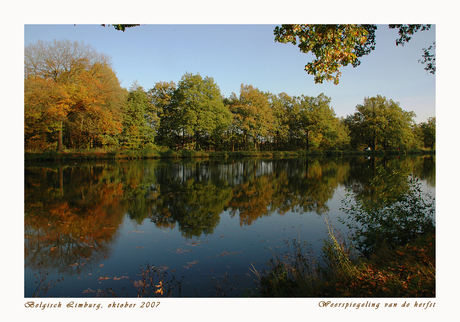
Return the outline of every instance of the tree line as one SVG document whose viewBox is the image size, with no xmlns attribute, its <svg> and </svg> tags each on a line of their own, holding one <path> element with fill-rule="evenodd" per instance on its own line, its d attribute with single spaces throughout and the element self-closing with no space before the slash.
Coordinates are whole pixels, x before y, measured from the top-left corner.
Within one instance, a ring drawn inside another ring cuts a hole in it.
<svg viewBox="0 0 460 322">
<path fill-rule="evenodd" d="M 161 148 L 215 151 L 268 150 L 328 150 L 363 149 L 367 147 L 376 150 L 435 148 L 435 117 L 419 124 L 414 121 L 415 113 L 402 110 L 399 103 L 380 95 L 364 98 L 363 104 L 357 105 L 355 113 L 346 117 L 337 117 L 331 105 L 331 98 L 323 94 L 316 96 L 291 96 L 285 93 L 275 94 L 262 91 L 252 85 L 242 84 L 239 93 L 224 97 L 213 78 L 197 74 L 185 73 L 178 82 L 158 82 L 150 89 L 145 89 L 136 82 L 128 89 L 122 88 L 108 57 L 81 43 L 57 40 L 53 42 L 39 42 L 25 46 L 24 77 L 24 131 L 25 149 L 31 151 L 102 148 L 109 149 L 157 149 Z"/>
</svg>

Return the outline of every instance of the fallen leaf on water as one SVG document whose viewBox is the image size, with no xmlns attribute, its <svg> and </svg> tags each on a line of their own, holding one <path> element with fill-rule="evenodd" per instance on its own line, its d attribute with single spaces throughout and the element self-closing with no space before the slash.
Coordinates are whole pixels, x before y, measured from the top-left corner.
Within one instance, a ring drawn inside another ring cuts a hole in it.
<svg viewBox="0 0 460 322">
<path fill-rule="evenodd" d="M 179 248 L 177 248 L 175 252 L 177 253 L 175 254 L 184 254 L 188 252 L 194 252 L 194 250 L 184 249 L 183 250 L 180 246 Z"/>
<path fill-rule="evenodd" d="M 145 283 L 141 280 L 137 281 L 134 281 L 133 284 L 134 287 L 146 287 L 150 285 Z"/>
<path fill-rule="evenodd" d="M 241 251 L 231 252 L 225 251 L 219 254 L 215 255 L 215 257 L 230 255 L 234 255 L 235 254 L 244 252 L 245 251 Z"/>
<path fill-rule="evenodd" d="M 90 288 L 89 288 L 85 290 L 84 289 L 83 293 L 95 293 L 96 291 Z"/>
<path fill-rule="evenodd" d="M 198 263 L 200 261 L 195 260 L 192 262 L 187 262 L 188 265 L 184 266 L 183 267 L 187 269 Z"/>
<path fill-rule="evenodd" d="M 160 293 L 159 294 L 163 295 L 163 288 L 162 281 L 160 281 L 158 285 L 156 285 L 154 286 L 158 288 L 155 292 L 156 294 Z"/>
<path fill-rule="evenodd" d="M 184 243 L 189 246 L 194 246 L 199 245 L 203 243 L 207 243 L 210 241 L 203 241 L 195 240 L 191 240 L 191 241 Z"/>
</svg>

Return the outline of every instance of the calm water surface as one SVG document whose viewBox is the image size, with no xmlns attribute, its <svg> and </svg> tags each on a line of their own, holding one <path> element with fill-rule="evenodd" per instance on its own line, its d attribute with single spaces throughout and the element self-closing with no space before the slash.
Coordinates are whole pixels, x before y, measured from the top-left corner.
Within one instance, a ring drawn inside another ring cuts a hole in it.
<svg viewBox="0 0 460 322">
<path fill-rule="evenodd" d="M 251 293 L 256 277 L 250 270 L 263 271 L 275 252 L 280 254 L 287 250 L 286 241 L 294 239 L 309 242 L 314 251 L 319 251 L 327 231 L 325 216 L 329 217 L 333 225 L 346 235 L 348 229 L 337 220 L 345 215 L 340 209 L 344 198 L 371 199 L 405 190 L 407 178 L 412 175 L 420 180 L 423 190 L 435 197 L 435 158 L 431 156 L 422 157 L 313 159 L 264 160 L 255 159 L 216 161 L 212 160 L 169 162 L 163 160 L 55 165 L 25 166 L 25 296 L 80 297 L 110 296 L 137 297 L 147 268 L 155 267 L 155 273 L 162 274 L 174 287 L 173 296 L 201 297 L 220 296 L 243 296 Z"/>
</svg>

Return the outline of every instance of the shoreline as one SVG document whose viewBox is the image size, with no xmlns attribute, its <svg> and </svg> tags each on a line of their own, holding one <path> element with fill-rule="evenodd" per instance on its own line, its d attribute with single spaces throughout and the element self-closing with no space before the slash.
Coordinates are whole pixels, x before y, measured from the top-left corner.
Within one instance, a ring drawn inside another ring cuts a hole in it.
<svg viewBox="0 0 460 322">
<path fill-rule="evenodd" d="M 188 150 L 181 150 L 177 151 L 171 150 L 160 151 L 144 150 L 119 150 L 121 151 L 101 152 L 94 151 L 74 152 L 24 152 L 24 163 L 39 162 L 54 162 L 77 161 L 98 161 L 105 160 L 109 161 L 126 160 L 157 159 L 191 159 L 196 158 L 229 159 L 234 159 L 250 157 L 279 158 L 291 158 L 313 156 L 337 157 L 350 156 L 390 156 L 413 155 L 435 155 L 437 150 L 410 150 L 406 151 L 400 150 L 355 151 L 348 150 L 342 151 L 338 150 L 298 151 L 238 151 L 234 152 L 228 151 L 211 152 Z"/>
</svg>

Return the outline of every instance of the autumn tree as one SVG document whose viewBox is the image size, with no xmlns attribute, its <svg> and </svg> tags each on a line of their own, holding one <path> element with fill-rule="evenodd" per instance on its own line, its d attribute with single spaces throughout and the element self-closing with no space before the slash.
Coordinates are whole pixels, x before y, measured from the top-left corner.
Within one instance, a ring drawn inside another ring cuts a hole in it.
<svg viewBox="0 0 460 322">
<path fill-rule="evenodd" d="M 64 140 L 69 147 L 89 147 L 95 144 L 103 145 L 109 137 L 121 131 L 121 108 L 124 103 L 124 91 L 120 86 L 117 78 L 110 65 L 110 61 L 108 57 L 81 43 L 66 40 L 49 42 L 38 41 L 25 47 L 24 56 L 25 148 L 48 148 L 56 144 L 58 151 L 62 151 Z"/>
<path fill-rule="evenodd" d="M 74 83 L 68 84 L 72 91 L 70 110 L 65 121 L 64 126 L 65 141 L 67 147 L 74 148 L 116 147 L 118 143 L 114 138 L 122 129 L 122 118 L 123 108 L 126 102 L 126 90 L 122 89 L 114 72 L 108 65 L 104 64 L 95 63 L 91 68 L 83 73 L 76 79 Z"/>
<path fill-rule="evenodd" d="M 282 43 L 291 43 L 298 46 L 302 53 L 312 53 L 316 58 L 305 66 L 307 73 L 314 76 L 315 83 L 323 83 L 324 80 L 333 82 L 338 85 L 341 73 L 340 68 L 350 64 L 354 67 L 360 66 L 360 62 L 359 58 L 370 54 L 375 48 L 375 32 L 377 29 L 377 25 L 355 24 L 322 25 L 316 24 L 287 24 L 278 26 L 274 29 L 275 41 Z M 400 37 L 396 41 L 396 45 L 403 45 L 410 40 L 413 35 L 418 31 L 430 30 L 431 25 L 388 25 L 393 29 L 398 29 Z M 435 56 L 430 51 L 434 49 L 434 45 L 424 49 L 423 58 L 422 62 L 427 64 L 425 69 L 435 74 Z"/>
<path fill-rule="evenodd" d="M 251 141 L 254 148 L 258 150 L 261 142 L 269 142 L 272 136 L 274 121 L 272 110 L 269 103 L 267 94 L 264 93 L 251 85 L 246 85 L 242 84 L 240 88 L 240 94 L 237 100 L 235 95 L 233 95 L 234 98 L 230 108 L 234 116 L 234 125 L 237 129 L 238 134 L 242 139 L 242 145 L 245 147 L 249 147 L 248 143 Z"/>
<path fill-rule="evenodd" d="M 70 98 L 67 92 L 60 87 L 57 83 L 50 79 L 38 78 L 32 78 L 25 81 L 24 92 L 24 137 L 26 149 L 45 150 L 51 147 L 53 142 L 58 141 L 58 149 L 62 151 L 62 125 L 68 113 L 70 102 Z"/>
</svg>

